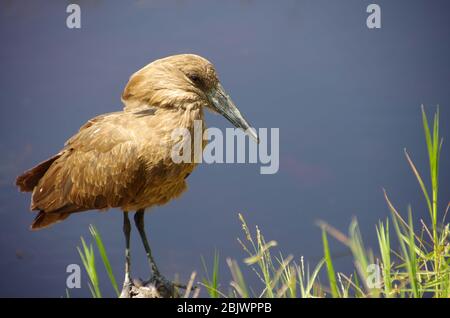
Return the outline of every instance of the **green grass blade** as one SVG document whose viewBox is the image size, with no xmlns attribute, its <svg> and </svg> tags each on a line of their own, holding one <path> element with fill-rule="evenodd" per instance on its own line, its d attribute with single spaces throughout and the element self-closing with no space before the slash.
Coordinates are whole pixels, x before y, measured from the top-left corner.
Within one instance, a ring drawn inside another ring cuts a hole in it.
<svg viewBox="0 0 450 318">
<path fill-rule="evenodd" d="M 408 233 L 408 236 L 403 234 L 401 230 L 397 219 L 394 213 L 393 218 L 393 222 L 398 238 L 401 248 L 403 257 L 405 260 L 405 265 L 407 269 L 408 274 L 409 282 L 412 294 L 413 297 L 418 298 L 420 294 L 419 292 L 416 272 L 415 255 L 414 249 L 408 249 L 404 241 L 408 241 L 411 245 L 415 246 L 414 241 L 414 235 L 412 231 L 412 222 L 410 219 L 410 233 Z M 413 242 L 411 242 L 411 235 L 412 237 Z"/>
<path fill-rule="evenodd" d="M 322 237 L 324 253 L 325 262 L 330 286 L 330 291 L 333 298 L 337 298 L 339 297 L 339 293 L 337 284 L 336 275 L 332 261 L 327 236 L 325 229 L 322 229 Z"/>
<path fill-rule="evenodd" d="M 236 261 L 233 260 L 229 258 L 226 260 L 231 272 L 233 280 L 232 279 L 231 285 L 236 291 L 240 297 L 245 298 L 249 298 L 250 296 L 244 277 Z"/>
<path fill-rule="evenodd" d="M 91 234 L 95 240 L 96 244 L 96 245 L 101 256 L 101 258 L 107 273 L 110 281 L 114 289 L 117 296 L 121 295 L 120 294 L 117 282 L 113 273 L 111 265 L 108 257 L 100 234 L 94 225 L 90 225 L 89 228 Z"/>
<path fill-rule="evenodd" d="M 427 190 L 422 178 L 417 169 L 415 165 L 409 155 L 405 148 L 404 152 L 408 162 L 416 177 L 426 200 L 427 205 L 429 210 L 430 217 L 433 217 L 433 210 L 431 201 Z"/>
<path fill-rule="evenodd" d="M 430 130 L 428 123 L 428 121 L 423 104 L 422 106 L 422 118 L 425 136 L 427 148 L 428 150 L 428 154 L 431 154 L 432 152 L 432 142 Z"/>
<path fill-rule="evenodd" d="M 100 298 L 102 297 L 99 286 L 99 281 L 96 268 L 95 261 L 95 256 L 92 245 L 88 247 L 83 237 L 81 237 L 82 247 L 81 250 L 78 246 L 77 249 L 81 259 L 89 278 L 92 285 L 88 285 L 94 298 Z"/>
<path fill-rule="evenodd" d="M 390 298 L 392 295 L 391 264 L 391 251 L 389 231 L 389 223 L 387 219 L 386 223 L 386 227 L 381 221 L 379 224 L 377 228 L 376 228 L 381 257 L 383 269 L 383 273 L 384 291 L 385 297 Z"/>
<path fill-rule="evenodd" d="M 212 298 L 218 298 L 220 297 L 219 288 L 219 252 L 216 250 L 214 254 L 213 268 L 212 277 L 210 278 L 205 260 L 202 256 L 201 259 L 202 263 L 206 276 L 203 280 L 203 284 L 207 289 L 208 294 Z"/>
</svg>

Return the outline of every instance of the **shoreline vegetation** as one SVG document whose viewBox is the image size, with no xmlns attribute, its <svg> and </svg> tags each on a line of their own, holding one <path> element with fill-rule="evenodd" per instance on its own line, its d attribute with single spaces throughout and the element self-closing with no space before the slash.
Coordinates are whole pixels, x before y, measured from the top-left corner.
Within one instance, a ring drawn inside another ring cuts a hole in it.
<svg viewBox="0 0 450 318">
<path fill-rule="evenodd" d="M 196 273 L 193 272 L 183 297 L 198 297 L 201 288 L 212 298 L 229 297 L 249 298 L 254 297 L 275 298 L 280 297 L 321 298 L 325 297 L 342 298 L 354 297 L 359 298 L 420 298 L 424 297 L 443 298 L 450 298 L 450 236 L 449 223 L 446 218 L 450 207 L 450 203 L 445 207 L 438 208 L 439 172 L 439 159 L 443 141 L 439 134 L 439 109 L 438 107 L 430 124 L 422 105 L 422 120 L 429 162 L 428 172 L 429 176 L 420 173 L 406 149 L 404 151 L 407 162 L 416 178 L 423 195 L 428 212 L 421 213 L 420 224 L 415 224 L 411 205 L 405 211 L 401 211 L 394 206 L 385 190 L 384 197 L 391 214 L 390 218 L 379 222 L 376 226 L 378 249 L 374 251 L 365 248 L 356 218 L 351 222 L 348 234 L 344 234 L 322 220 L 317 224 L 322 231 L 323 257 L 312 269 L 301 257 L 298 261 L 291 255 L 285 257 L 281 254 L 274 256 L 272 252 L 277 243 L 272 240 L 266 241 L 258 226 L 253 233 L 249 228 L 243 216 L 239 214 L 244 238 L 237 241 L 248 255 L 243 264 L 250 267 L 261 282 L 258 289 L 249 286 L 237 261 L 227 258 L 226 263 L 230 271 L 232 279 L 229 286 L 220 286 L 219 253 L 215 253 L 212 268 L 208 269 L 206 261 L 202 258 L 204 277 L 200 283 L 196 284 Z M 81 237 L 82 246 L 78 250 L 89 279 L 88 285 L 93 297 L 102 298 L 93 243 L 88 244 Z M 336 272 L 328 242 L 330 238 L 335 239 L 346 246 L 351 251 L 354 268 L 352 273 L 347 274 Z M 95 227 L 91 225 L 90 232 L 115 293 L 119 296 L 119 288 L 99 232 Z"/>
</svg>

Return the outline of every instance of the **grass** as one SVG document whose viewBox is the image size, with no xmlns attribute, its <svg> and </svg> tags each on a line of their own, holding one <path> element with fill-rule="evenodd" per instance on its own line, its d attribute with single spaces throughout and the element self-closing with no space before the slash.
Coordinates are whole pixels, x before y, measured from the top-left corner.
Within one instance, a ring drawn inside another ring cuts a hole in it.
<svg viewBox="0 0 450 318">
<path fill-rule="evenodd" d="M 450 298 L 450 232 L 446 217 L 450 205 L 442 210 L 442 219 L 439 219 L 438 194 L 439 159 L 443 141 L 439 134 L 439 108 L 435 113 L 431 126 L 422 106 L 422 119 L 429 162 L 429 188 L 405 148 L 406 160 L 416 178 L 426 203 L 429 221 L 421 219 L 419 228 L 413 221 L 412 206 L 406 208 L 406 219 L 392 203 L 386 191 L 384 196 L 391 214 L 389 219 L 379 222 L 375 227 L 378 243 L 378 250 L 373 252 L 366 248 L 356 219 L 351 222 L 348 234 L 344 234 L 323 221 L 318 222 L 322 235 L 324 258 L 311 270 L 301 257 L 297 263 L 293 256 L 273 255 L 274 248 L 278 245 L 274 240 L 266 241 L 258 226 L 252 233 L 243 216 L 239 214 L 244 238 L 237 241 L 248 255 L 244 260 L 244 264 L 250 267 L 260 282 L 258 289 L 249 286 L 237 261 L 229 258 L 226 260 L 232 279 L 227 289 L 220 286 L 219 253 L 215 253 L 211 273 L 205 261 L 202 257 L 205 276 L 200 284 L 210 297 L 262 297 L 319 298 L 324 297 L 345 298 L 352 297 L 363 298 L 374 297 L 397 298 L 416 298 L 425 297 Z M 351 252 L 354 266 L 353 273 L 347 274 L 336 271 L 329 245 L 329 237 L 334 238 L 349 248 Z M 81 237 L 82 247 L 79 252 L 89 278 L 88 285 L 94 297 L 101 297 L 92 243 L 89 247 Z M 90 230 L 114 290 L 118 293 L 117 285 L 100 236 L 95 228 L 91 226 Z M 320 282 L 321 277 L 325 277 L 325 283 Z"/>
<path fill-rule="evenodd" d="M 219 288 L 219 282 L 218 278 L 219 268 L 219 255 L 218 251 L 215 251 L 214 258 L 213 268 L 212 272 L 212 276 L 210 277 L 207 265 L 205 260 L 202 256 L 201 259 L 203 266 L 204 271 L 206 276 L 203 280 L 203 284 L 206 288 L 209 296 L 212 298 L 218 298 L 220 297 Z"/>
<path fill-rule="evenodd" d="M 88 246 L 85 241 L 83 237 L 81 237 L 82 246 L 77 248 L 79 254 L 83 264 L 86 272 L 89 278 L 88 287 L 90 291 L 93 298 L 102 298 L 102 294 L 100 290 L 100 286 L 96 264 L 95 259 L 95 254 L 94 249 L 92 243 Z M 99 233 L 95 226 L 90 225 L 89 230 L 92 237 L 95 243 L 98 251 L 100 253 L 102 262 L 107 273 L 111 284 L 115 292 L 116 296 L 120 295 L 117 283 L 109 260 L 103 242 Z"/>
</svg>

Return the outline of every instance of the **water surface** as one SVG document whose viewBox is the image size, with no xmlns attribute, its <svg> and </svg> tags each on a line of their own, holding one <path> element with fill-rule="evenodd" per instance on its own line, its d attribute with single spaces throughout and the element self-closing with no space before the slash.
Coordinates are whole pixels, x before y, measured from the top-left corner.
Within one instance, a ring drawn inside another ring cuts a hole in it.
<svg viewBox="0 0 450 318">
<path fill-rule="evenodd" d="M 155 256 L 163 272 L 170 278 L 177 274 L 185 281 L 194 269 L 202 274 L 201 255 L 211 262 L 216 248 L 221 254 L 222 285 L 226 290 L 229 279 L 224 259 L 230 257 L 241 260 L 245 255 L 235 239 L 242 234 L 237 213 L 242 212 L 251 225 L 259 224 L 268 239 L 276 239 L 285 255 L 290 253 L 316 263 L 322 255 L 320 232 L 314 221 L 323 219 L 345 232 L 353 216 L 359 219 L 366 244 L 376 248 L 374 225 L 389 214 L 382 195 L 383 186 L 391 194 L 393 202 L 404 211 L 411 202 L 415 216 L 427 218 L 419 188 L 404 159 L 403 148 L 407 148 L 421 171 L 425 172 L 427 165 L 420 115 L 420 104 L 426 104 L 430 112 L 440 103 L 444 138 L 449 138 L 450 116 L 450 37 L 449 2 L 442 1 L 376 1 L 382 8 L 382 29 L 367 30 L 365 8 L 371 1 L 237 1 L 233 2 L 189 1 L 79 1 L 82 11 L 82 29 L 70 30 L 65 27 L 67 1 L 1 1 L 0 10 L 0 152 L 0 296 L 65 296 L 66 265 L 80 262 L 75 247 L 80 244 L 80 236 L 89 237 L 88 224 L 95 224 L 103 235 L 116 275 L 121 280 L 123 273 L 122 217 L 118 210 L 78 214 L 47 230 L 32 232 L 28 229 L 34 215 L 28 211 L 30 195 L 18 193 L 12 182 L 18 174 L 59 150 L 65 141 L 87 120 L 95 115 L 121 109 L 120 94 L 130 75 L 139 68 L 158 58 L 177 53 L 198 53 L 214 62 L 224 85 L 247 118 L 257 127 L 280 127 L 280 171 L 274 175 L 259 175 L 259 166 L 250 164 L 202 165 L 189 178 L 189 191 L 181 198 L 147 215 L 147 227 Z M 446 139 L 442 153 L 441 178 L 441 206 L 447 203 L 450 196 L 450 147 Z M 144 277 L 148 274 L 144 253 L 134 230 L 132 249 L 134 275 Z M 351 266 L 345 247 L 333 242 L 332 247 L 338 258 L 338 270 L 347 271 Z M 208 125 L 224 128 L 231 126 L 223 118 L 207 114 Z M 90 296 L 83 277 L 83 289 L 71 291 L 72 296 Z M 108 296 L 112 294 L 105 275 L 100 282 Z"/>
</svg>

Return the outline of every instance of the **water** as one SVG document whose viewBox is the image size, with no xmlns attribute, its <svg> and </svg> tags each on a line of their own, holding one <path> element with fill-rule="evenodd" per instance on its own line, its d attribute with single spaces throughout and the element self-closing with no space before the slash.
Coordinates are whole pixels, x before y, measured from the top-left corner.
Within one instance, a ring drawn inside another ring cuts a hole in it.
<svg viewBox="0 0 450 318">
<path fill-rule="evenodd" d="M 445 1 L 376 1 L 382 7 L 382 30 L 368 30 L 365 24 L 367 1 L 286 1 L 279 3 L 248 1 L 233 2 L 153 1 L 79 1 L 82 11 L 82 29 L 70 30 L 65 27 L 67 2 L 49 2 L 1 1 L 0 10 L 0 106 L 0 218 L 0 296 L 65 296 L 66 265 L 80 262 L 76 249 L 80 244 L 80 236 L 89 237 L 88 224 L 94 223 L 101 232 L 116 274 L 121 282 L 123 271 L 122 217 L 118 210 L 101 213 L 93 212 L 76 215 L 49 229 L 32 233 L 28 228 L 34 216 L 28 212 L 30 195 L 18 193 L 12 182 L 18 174 L 59 150 L 65 141 L 88 119 L 98 114 L 121 109 L 120 94 L 130 75 L 145 64 L 167 55 L 190 52 L 202 55 L 214 62 L 224 86 L 251 123 L 258 127 L 280 127 L 280 171 L 274 175 L 259 175 L 259 166 L 250 164 L 202 165 L 189 178 L 189 191 L 181 198 L 147 215 L 146 222 L 154 254 L 164 274 L 187 280 L 192 270 L 202 273 L 201 254 L 212 265 L 214 250 L 221 251 L 222 286 L 227 289 L 229 279 L 225 256 L 240 260 L 245 256 L 235 239 L 242 234 L 236 213 L 242 212 L 251 226 L 258 224 L 267 238 L 276 240 L 285 254 L 292 254 L 315 263 L 322 255 L 320 231 L 315 225 L 315 220 L 322 219 L 345 232 L 353 216 L 358 218 L 367 245 L 376 247 L 374 224 L 389 214 L 381 190 L 386 187 L 397 207 L 404 210 L 410 202 L 416 216 L 428 219 L 419 188 L 404 158 L 403 147 L 407 148 L 421 171 L 426 172 L 427 165 L 419 104 L 426 104 L 430 112 L 440 103 L 443 136 L 448 139 L 450 122 L 450 44 L 450 5 Z M 441 176 L 441 206 L 446 205 L 450 194 L 449 146 L 446 138 L 442 153 Z M 134 230 L 132 249 L 134 275 L 146 278 L 148 273 L 143 250 Z M 346 249 L 333 241 L 332 248 L 338 257 L 338 270 L 351 270 Z M 230 127 L 223 118 L 207 114 L 207 126 Z M 70 291 L 73 297 L 90 296 L 83 276 L 83 289 Z M 106 295 L 113 295 L 105 275 L 100 279 Z"/>
</svg>

